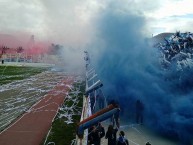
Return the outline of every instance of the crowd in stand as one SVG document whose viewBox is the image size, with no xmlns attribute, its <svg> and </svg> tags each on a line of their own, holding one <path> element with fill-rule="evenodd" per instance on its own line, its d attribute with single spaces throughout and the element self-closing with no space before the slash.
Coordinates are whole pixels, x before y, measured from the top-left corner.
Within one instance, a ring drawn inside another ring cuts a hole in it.
<svg viewBox="0 0 193 145">
<path fill-rule="evenodd" d="M 177 70 L 179 70 L 181 71 L 187 68 L 191 68 L 193 66 L 193 62 L 192 58 L 193 54 L 193 33 L 188 32 L 184 33 L 176 32 L 168 38 L 165 38 L 163 43 L 158 43 L 153 46 L 159 49 L 160 55 L 160 62 L 163 67 L 166 68 L 170 67 L 172 65 L 176 65 Z"/>
</svg>

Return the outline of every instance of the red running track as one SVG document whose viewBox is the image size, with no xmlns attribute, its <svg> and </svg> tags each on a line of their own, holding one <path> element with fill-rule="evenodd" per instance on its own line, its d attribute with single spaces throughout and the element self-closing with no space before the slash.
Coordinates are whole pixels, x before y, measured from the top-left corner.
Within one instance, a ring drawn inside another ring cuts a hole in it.
<svg viewBox="0 0 193 145">
<path fill-rule="evenodd" d="M 67 79 L 63 81 L 59 84 L 52 90 L 46 95 L 40 101 L 30 108 L 30 110 L 24 114 L 14 123 L 9 127 L 2 132 L 0 134 L 0 145 L 40 145 L 47 134 L 51 126 L 52 122 L 52 121 L 57 113 L 59 106 L 63 103 L 66 96 L 66 93 L 70 90 L 69 85 L 71 85 L 73 81 L 72 79 L 67 78 Z"/>
</svg>

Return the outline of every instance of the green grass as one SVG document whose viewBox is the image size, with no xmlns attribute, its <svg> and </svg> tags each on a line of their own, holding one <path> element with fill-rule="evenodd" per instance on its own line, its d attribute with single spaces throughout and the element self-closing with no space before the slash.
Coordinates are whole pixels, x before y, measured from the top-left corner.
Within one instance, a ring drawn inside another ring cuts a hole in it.
<svg viewBox="0 0 193 145">
<path fill-rule="evenodd" d="M 81 114 L 77 115 L 73 115 L 72 117 L 73 119 L 73 123 L 69 124 L 68 125 L 65 121 L 68 119 L 64 118 L 58 118 L 57 115 L 53 123 L 52 122 L 52 127 L 49 135 L 45 144 L 48 144 L 49 142 L 53 142 L 57 145 L 70 145 L 72 141 L 72 140 L 76 138 L 76 133 L 77 123 L 81 121 L 80 120 Z M 80 107 L 79 109 L 81 113 L 83 102 L 83 94 L 85 89 L 85 85 L 84 83 L 80 83 L 81 87 L 80 89 L 81 93 L 78 94 L 78 102 L 77 106 Z M 65 100 L 64 105 L 70 107 L 73 103 L 72 101 Z M 74 87 L 78 86 L 76 85 L 78 84 L 74 84 Z M 42 145 L 45 143 L 43 141 Z M 70 93 L 69 91 L 69 95 L 71 95 Z M 59 113 L 61 113 L 60 110 Z"/>
<path fill-rule="evenodd" d="M 29 77 L 30 76 L 40 73 L 48 69 L 48 68 L 33 67 L 17 66 L 0 66 L 0 85 L 1 85 L 13 82 L 14 81 L 21 80 Z"/>
</svg>

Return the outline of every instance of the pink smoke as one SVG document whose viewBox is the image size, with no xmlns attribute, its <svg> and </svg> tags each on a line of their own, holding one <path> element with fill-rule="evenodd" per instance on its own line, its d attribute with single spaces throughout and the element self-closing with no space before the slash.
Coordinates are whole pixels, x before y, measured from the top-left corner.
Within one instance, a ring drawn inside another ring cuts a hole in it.
<svg viewBox="0 0 193 145">
<path fill-rule="evenodd" d="M 13 54 L 18 53 L 17 50 L 20 47 L 22 47 L 23 51 L 19 53 L 26 53 L 30 55 L 34 55 L 43 54 L 49 53 L 51 44 L 50 42 L 42 41 L 37 41 L 31 42 L 31 35 L 23 33 L 19 33 L 21 34 L 11 34 L 13 35 L 5 34 L 0 34 L 0 55 L 4 46 L 5 47 L 8 48 L 5 53 Z M 34 44 L 31 44 L 32 43 Z"/>
</svg>

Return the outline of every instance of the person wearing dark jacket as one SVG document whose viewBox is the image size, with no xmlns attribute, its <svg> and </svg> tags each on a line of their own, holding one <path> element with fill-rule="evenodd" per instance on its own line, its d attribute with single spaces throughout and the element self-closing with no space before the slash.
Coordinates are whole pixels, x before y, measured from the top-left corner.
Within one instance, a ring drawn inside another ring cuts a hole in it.
<svg viewBox="0 0 193 145">
<path fill-rule="evenodd" d="M 116 145 L 116 134 L 118 130 L 117 128 L 115 129 L 114 130 L 113 125 L 109 125 L 108 129 L 105 136 L 105 139 L 108 139 L 108 145 Z"/>
<path fill-rule="evenodd" d="M 89 138 L 90 144 L 96 145 L 100 145 L 100 135 L 99 130 L 95 127 L 97 126 L 93 126 L 91 131 L 89 135 Z"/>
<path fill-rule="evenodd" d="M 105 135 L 105 130 L 101 123 L 98 123 L 98 124 L 97 128 L 99 132 L 100 138 L 103 138 Z"/>
<path fill-rule="evenodd" d="M 143 123 L 143 116 L 144 108 L 144 104 L 139 100 L 137 100 L 136 103 L 136 123 L 144 124 Z"/>
<path fill-rule="evenodd" d="M 117 140 L 117 145 L 129 145 L 129 143 L 127 139 L 125 138 L 125 134 L 122 130 L 121 132 L 120 130 L 119 137 Z"/>
<path fill-rule="evenodd" d="M 92 144 L 97 145 L 101 145 L 101 138 L 105 136 L 105 130 L 103 126 L 102 127 L 101 123 L 97 123 L 99 124 L 97 126 L 93 126 L 91 131 L 89 135 L 89 139 L 88 137 L 89 141 L 89 143 Z"/>
<path fill-rule="evenodd" d="M 94 126 L 93 126 L 89 128 L 88 131 L 89 135 L 88 133 L 88 145 L 90 145 L 94 143 L 93 140 L 93 134 Z"/>
</svg>

